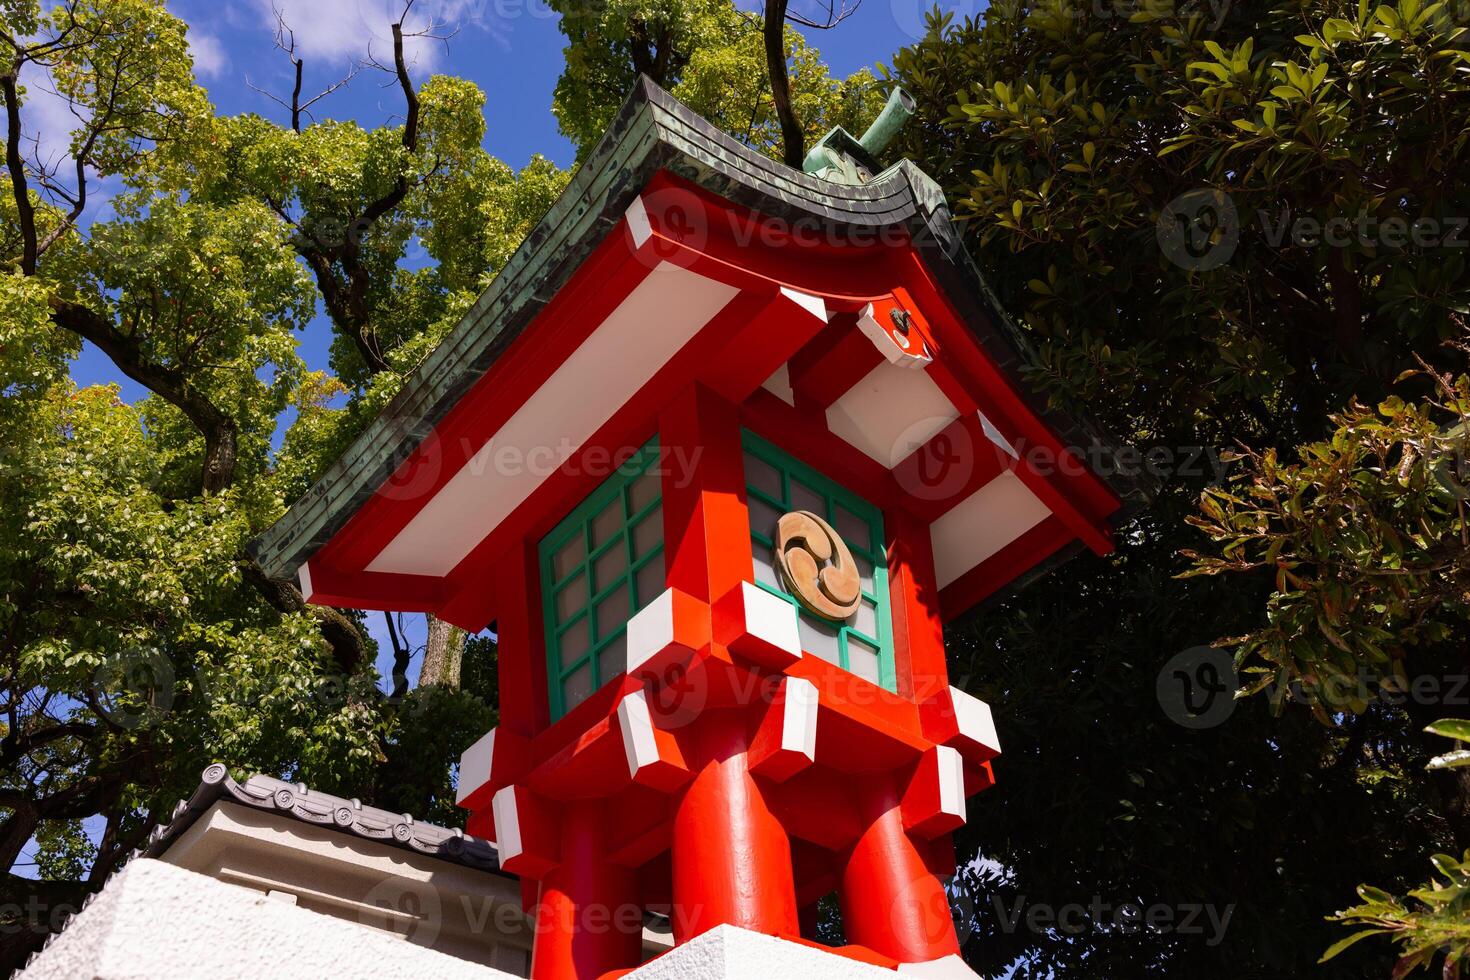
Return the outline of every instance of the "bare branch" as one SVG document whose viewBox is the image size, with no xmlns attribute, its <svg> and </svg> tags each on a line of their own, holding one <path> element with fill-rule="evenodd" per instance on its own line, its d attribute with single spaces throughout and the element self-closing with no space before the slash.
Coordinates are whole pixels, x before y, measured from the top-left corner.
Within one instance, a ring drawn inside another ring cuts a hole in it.
<svg viewBox="0 0 1470 980">
<path fill-rule="evenodd" d="M 301 592 L 294 583 L 270 578 L 255 560 L 243 554 L 239 561 L 243 579 L 273 608 L 282 614 L 302 613 L 312 616 L 331 650 L 333 660 L 342 671 L 350 673 L 368 658 L 366 642 L 356 623 L 340 610 L 329 606 L 307 604 Z"/>
<path fill-rule="evenodd" d="M 862 4 L 862 0 L 857 0 L 849 7 L 844 0 L 826 0 L 826 15 L 820 19 L 797 12 L 788 10 L 785 15 L 790 22 L 803 26 L 819 30 L 828 30 L 834 28 L 856 12 Z"/>
<path fill-rule="evenodd" d="M 354 62 L 344 77 L 334 82 L 306 101 L 302 101 L 304 74 L 304 59 L 297 55 L 294 30 L 289 27 L 280 8 L 274 5 L 272 9 L 277 21 L 274 43 L 277 49 L 285 53 L 293 68 L 293 86 L 289 102 L 252 83 L 247 74 L 246 83 L 249 88 L 280 106 L 290 114 L 290 124 L 293 131 L 300 133 L 302 115 L 306 116 L 314 123 L 315 119 L 308 109 L 350 83 L 363 68 L 362 62 Z"/>
</svg>

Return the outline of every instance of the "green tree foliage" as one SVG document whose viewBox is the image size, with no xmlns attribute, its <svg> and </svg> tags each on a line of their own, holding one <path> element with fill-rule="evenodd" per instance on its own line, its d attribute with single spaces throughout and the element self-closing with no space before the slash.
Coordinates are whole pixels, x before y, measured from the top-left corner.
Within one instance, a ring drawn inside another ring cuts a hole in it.
<svg viewBox="0 0 1470 980">
<path fill-rule="evenodd" d="M 1466 909 L 1470 888 L 1470 851 L 1459 861 L 1442 853 L 1430 858 L 1437 871 L 1446 879 L 1445 883 L 1434 882 L 1410 892 L 1407 900 L 1399 900 L 1380 889 L 1361 884 L 1357 889 L 1363 904 L 1336 913 L 1332 919 L 1354 926 L 1368 926 L 1338 941 L 1323 954 L 1322 962 L 1330 960 L 1357 942 L 1375 935 L 1391 935 L 1403 952 L 1394 968 L 1394 977 L 1406 976 L 1422 968 L 1428 970 L 1442 954 L 1444 958 L 1441 973 L 1443 977 L 1460 978 L 1465 957 L 1470 950 L 1470 909 Z M 1470 742 L 1470 720 L 1446 719 L 1427 728 L 1430 733 L 1448 737 L 1460 743 Z M 1429 769 L 1461 768 L 1470 765 L 1470 750 L 1459 748 L 1430 760 Z"/>
<path fill-rule="evenodd" d="M 1270 573 L 1274 577 L 1264 625 L 1234 641 L 1237 661 L 1247 679 L 1244 695 L 1268 690 L 1278 711 L 1295 694 L 1326 724 L 1337 714 L 1362 712 L 1381 687 L 1393 695 L 1407 691 L 1410 651 L 1443 647 L 1464 637 L 1470 614 L 1470 524 L 1466 523 L 1470 444 L 1470 374 L 1454 377 L 1412 372 L 1429 378 L 1437 390 L 1417 403 L 1392 394 L 1373 410 L 1355 403 L 1337 417 L 1330 440 L 1306 444 L 1297 451 L 1300 462 L 1282 463 L 1274 449 L 1247 452 L 1248 470 L 1230 486 L 1207 490 L 1201 501 L 1202 515 L 1189 519 L 1218 546 L 1218 553 L 1187 552 L 1196 566 L 1187 575 Z"/>
<path fill-rule="evenodd" d="M 1394 966 L 1394 976 L 1406 976 L 1422 968 L 1427 970 L 1443 955 L 1444 960 L 1441 976 L 1457 980 L 1461 975 L 1466 956 L 1470 951 L 1470 911 L 1466 907 L 1466 899 L 1470 892 L 1470 851 L 1459 862 L 1449 855 L 1437 854 L 1430 860 L 1445 881 L 1435 881 L 1409 893 L 1409 902 L 1402 901 L 1379 889 L 1364 885 L 1357 890 L 1363 903 L 1338 913 L 1332 918 L 1354 926 L 1367 926 L 1335 944 L 1322 958 L 1325 963 L 1355 943 L 1373 936 L 1390 934 L 1402 948 L 1402 955 Z"/>
<path fill-rule="evenodd" d="M 75 908 L 194 784 L 206 763 L 222 760 L 240 773 L 267 771 L 435 819 L 453 820 L 452 764 L 465 745 L 495 722 L 478 663 L 461 686 L 461 635 L 431 623 L 453 652 L 403 697 L 386 697 L 376 684 L 375 650 L 357 613 L 306 606 L 293 584 L 268 581 L 243 548 L 309 485 L 482 290 L 564 185 L 566 175 L 540 156 L 518 172 L 484 152 L 483 94 L 466 82 L 438 76 L 417 84 L 404 62 L 402 26 L 394 25 L 394 60 L 381 66 L 406 103 L 401 123 L 371 128 L 337 120 L 306 124 L 298 102 L 285 126 L 256 115 L 219 117 L 194 81 L 184 26 L 157 0 L 4 0 L 0 52 L 8 186 L 0 201 L 0 488 L 0 668 L 4 673 L 0 742 L 0 865 L 6 909 L 0 970 L 22 960 L 51 918 L 27 917 L 25 896 Z M 78 112 L 67 168 L 59 172 L 28 153 L 30 85 L 45 77 Z M 87 340 L 149 394 L 127 405 L 114 387 L 75 388 L 66 367 Z M 334 332 L 331 372 L 308 372 L 296 352 L 297 338 L 320 301 Z M 88 190 L 107 177 L 122 184 L 110 218 L 82 224 Z M 271 443 L 288 407 L 296 412 L 277 453 Z M 493 647 L 474 642 L 471 655 L 493 658 Z"/>
<path fill-rule="evenodd" d="M 1014 748 L 996 766 L 1003 792 L 983 805 L 961 843 L 1000 866 L 974 875 L 1002 895 L 1054 906 L 1091 898 L 1236 906 L 1222 943 L 1174 932 L 1006 930 L 1001 908 L 980 902 L 967 955 L 992 971 L 1015 959 L 1065 976 L 1387 976 L 1394 961 L 1381 945 L 1358 944 L 1318 969 L 1317 956 L 1341 937 L 1324 918 L 1358 880 L 1405 888 L 1421 876 L 1423 853 L 1470 847 L 1469 795 L 1455 772 L 1423 770 L 1435 750 L 1422 733 L 1466 671 L 1464 516 L 1452 483 L 1463 403 L 1460 351 L 1470 278 L 1465 266 L 1467 59 L 1463 11 L 1449 4 L 1284 0 L 1255 4 L 996 2 L 978 20 L 931 19 L 928 36 L 895 56 L 891 75 L 917 97 L 921 113 L 899 148 L 941 179 L 989 282 L 1041 351 L 1034 377 L 1060 405 L 1083 406 L 1158 461 L 1159 500 L 1125 530 L 1111 560 L 1080 559 L 951 636 L 952 670 L 993 702 Z M 1218 641 L 1277 699 L 1242 701 L 1220 726 L 1193 732 L 1166 720 L 1154 695 L 1177 651 Z M 1237 484 L 1189 465 L 1191 445 L 1236 449 Z M 1347 680 L 1333 702 L 1321 703 L 1323 682 Z"/>
<path fill-rule="evenodd" d="M 585 156 L 604 132 L 639 74 L 646 74 L 702 116 L 745 143 L 779 160 L 782 154 L 781 129 L 771 96 L 760 16 L 737 9 L 729 0 L 601 0 L 596 3 L 553 1 L 550 6 L 561 15 L 560 26 L 567 38 L 566 67 L 558 82 L 553 107 L 563 131 Z M 793 105 L 809 145 L 835 125 L 860 133 L 882 107 L 883 97 L 872 73 L 864 68 L 845 79 L 833 79 L 818 53 L 796 29 L 788 27 L 785 32 Z"/>
</svg>

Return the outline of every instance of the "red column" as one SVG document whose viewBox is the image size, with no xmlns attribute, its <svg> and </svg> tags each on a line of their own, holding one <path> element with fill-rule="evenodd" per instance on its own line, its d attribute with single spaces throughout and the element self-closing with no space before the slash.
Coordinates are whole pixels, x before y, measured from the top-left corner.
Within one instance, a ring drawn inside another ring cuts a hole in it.
<svg viewBox="0 0 1470 980">
<path fill-rule="evenodd" d="M 840 894 L 844 928 L 848 940 L 902 962 L 921 962 L 959 952 L 947 896 L 940 880 L 903 827 L 899 795 L 892 779 L 879 779 L 859 794 L 868 825 L 852 849 L 842 873 Z"/>
<path fill-rule="evenodd" d="M 709 712 L 697 721 L 698 733 L 691 733 L 701 751 L 699 769 L 678 806 L 674 821 L 672 849 L 673 881 L 673 926 L 676 943 L 682 943 L 719 924 L 730 924 L 767 934 L 800 935 L 789 839 L 748 770 L 746 723 L 739 709 Z"/>
<path fill-rule="evenodd" d="M 569 805 L 562 813 L 561 842 L 561 863 L 542 879 L 535 914 L 531 976 L 540 980 L 576 980 L 594 978 L 610 970 L 635 968 L 641 960 L 642 913 L 637 901 L 637 884 L 634 872 L 607 861 L 600 814 L 593 803 Z"/>
</svg>

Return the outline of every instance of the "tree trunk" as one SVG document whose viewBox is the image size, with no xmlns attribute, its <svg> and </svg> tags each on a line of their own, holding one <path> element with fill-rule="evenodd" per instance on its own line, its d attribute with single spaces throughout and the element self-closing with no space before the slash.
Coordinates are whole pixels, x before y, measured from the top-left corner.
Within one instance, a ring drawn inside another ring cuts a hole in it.
<svg viewBox="0 0 1470 980">
<path fill-rule="evenodd" d="M 7 872 L 11 872 L 20 856 L 25 844 L 31 838 L 39 823 L 40 818 L 39 809 L 32 803 L 16 806 L 0 828 L 0 868 Z"/>
<path fill-rule="evenodd" d="M 432 684 L 454 689 L 460 688 L 461 662 L 466 636 L 465 631 L 453 626 L 431 614 L 427 614 L 427 639 L 418 682 L 420 687 Z"/>
<path fill-rule="evenodd" d="M 783 143 L 783 160 L 789 166 L 801 170 L 805 156 L 804 134 L 794 108 L 784 43 L 784 27 L 786 18 L 787 0 L 767 0 L 763 27 L 764 45 L 774 106 L 781 126 Z"/>
</svg>

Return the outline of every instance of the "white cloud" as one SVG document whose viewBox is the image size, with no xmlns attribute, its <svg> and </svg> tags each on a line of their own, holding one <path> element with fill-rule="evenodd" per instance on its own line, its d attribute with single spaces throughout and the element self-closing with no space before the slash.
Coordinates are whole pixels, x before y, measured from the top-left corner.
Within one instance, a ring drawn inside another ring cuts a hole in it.
<svg viewBox="0 0 1470 980">
<path fill-rule="evenodd" d="M 69 102 L 56 93 L 48 72 L 32 63 L 23 66 L 20 80 L 25 89 L 21 111 L 22 131 L 22 151 L 29 161 L 45 167 L 62 187 L 75 191 L 75 166 L 70 150 L 72 134 L 84 125 L 90 114 L 83 109 L 78 116 Z M 122 185 L 121 177 L 102 178 L 89 170 L 87 207 L 82 218 L 83 222 L 101 217 Z M 0 125 L 0 135 L 7 135 L 8 126 Z"/>
<path fill-rule="evenodd" d="M 222 43 L 215 37 L 190 28 L 188 42 L 197 75 L 206 79 L 222 77 L 229 64 L 229 57 Z"/>
<path fill-rule="evenodd" d="M 22 68 L 21 81 L 25 88 L 21 112 L 23 152 L 40 161 L 49 168 L 59 167 L 71 169 L 69 146 L 72 133 L 83 125 L 84 120 L 73 113 L 71 105 L 55 92 L 52 80 L 47 72 L 32 63 L 28 63 Z"/>
<path fill-rule="evenodd" d="M 380 64 L 390 65 L 392 58 L 391 25 L 401 16 L 405 0 L 252 0 L 269 29 L 275 30 L 277 10 L 294 33 L 298 52 L 305 60 L 318 59 L 336 64 L 365 58 L 370 50 Z M 426 31 L 443 36 L 470 25 L 499 34 L 493 22 L 486 20 L 487 0 L 419 0 L 413 7 L 405 27 L 405 35 Z M 405 55 L 410 64 L 424 71 L 435 70 L 446 52 L 444 41 L 428 36 L 410 36 L 405 39 Z"/>
</svg>

